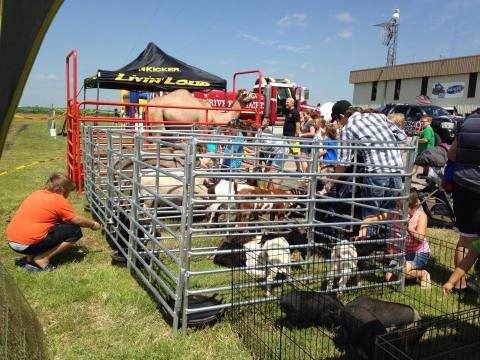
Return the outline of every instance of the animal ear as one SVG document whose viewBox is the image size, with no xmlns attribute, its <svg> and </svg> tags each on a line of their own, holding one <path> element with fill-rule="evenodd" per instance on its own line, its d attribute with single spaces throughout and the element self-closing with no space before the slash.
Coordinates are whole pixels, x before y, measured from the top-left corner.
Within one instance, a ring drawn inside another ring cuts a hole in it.
<svg viewBox="0 0 480 360">
<path fill-rule="evenodd" d="M 238 96 L 236 97 L 243 96 L 247 93 L 247 90 L 243 88 L 242 88 L 238 90 L 236 95 Z"/>
</svg>

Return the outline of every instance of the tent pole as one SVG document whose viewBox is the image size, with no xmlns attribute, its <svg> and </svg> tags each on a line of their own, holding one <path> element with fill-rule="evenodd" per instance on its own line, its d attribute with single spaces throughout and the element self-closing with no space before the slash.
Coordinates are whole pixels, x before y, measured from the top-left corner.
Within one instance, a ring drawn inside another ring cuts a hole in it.
<svg viewBox="0 0 480 360">
<path fill-rule="evenodd" d="M 97 75 L 97 86 L 96 103 L 97 101 L 96 105 L 96 109 L 95 116 L 98 117 L 98 112 L 99 108 L 98 104 L 99 100 L 99 82 L 100 82 L 98 78 L 98 73 Z M 98 125 L 97 122 L 94 122 L 94 126 L 96 126 Z"/>
</svg>

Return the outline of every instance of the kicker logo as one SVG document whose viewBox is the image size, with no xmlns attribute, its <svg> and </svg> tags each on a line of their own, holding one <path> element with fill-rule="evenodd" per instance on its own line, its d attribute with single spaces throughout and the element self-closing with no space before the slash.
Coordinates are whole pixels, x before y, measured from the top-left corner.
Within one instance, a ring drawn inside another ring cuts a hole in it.
<svg viewBox="0 0 480 360">
<path fill-rule="evenodd" d="M 206 87 L 210 86 L 210 83 L 205 81 L 192 80 L 182 79 L 174 79 L 171 77 L 162 78 L 164 77 L 153 77 L 131 76 L 127 76 L 123 73 L 118 73 L 115 79 L 117 81 L 125 81 L 137 83 L 150 84 L 157 84 L 172 85 L 183 86 L 202 87 Z"/>
<path fill-rule="evenodd" d="M 159 67 L 145 66 L 147 67 L 142 67 L 138 69 L 138 71 L 145 72 L 180 72 L 180 68 L 176 67 Z"/>
</svg>

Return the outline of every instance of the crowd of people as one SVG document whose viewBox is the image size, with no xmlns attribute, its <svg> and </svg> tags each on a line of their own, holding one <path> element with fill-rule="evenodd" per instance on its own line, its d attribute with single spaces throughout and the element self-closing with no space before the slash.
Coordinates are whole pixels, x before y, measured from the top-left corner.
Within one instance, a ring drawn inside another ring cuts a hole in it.
<svg viewBox="0 0 480 360">
<path fill-rule="evenodd" d="M 294 158 L 298 172 L 308 172 L 311 148 L 298 140 L 304 138 L 312 139 L 311 144 L 321 144 L 319 170 L 327 174 L 324 187 L 327 192 L 333 189 L 338 181 L 338 177 L 329 174 L 345 173 L 350 165 L 357 160 L 351 148 L 340 147 L 336 149 L 337 142 L 359 141 L 365 143 L 382 143 L 399 142 L 405 140 L 407 136 L 403 130 L 405 119 L 402 114 L 394 114 L 389 117 L 370 109 L 355 108 L 346 100 L 337 101 L 332 108 L 332 118 L 330 124 L 320 115 L 299 111 L 294 107 L 294 98 L 287 98 L 286 103 L 287 110 L 282 134 L 290 139 L 289 147 L 281 146 L 285 142 L 271 133 L 266 122 L 262 124 L 261 138 L 264 145 L 260 157 L 264 160 L 267 171 L 274 173 L 282 170 L 286 159 L 290 156 Z M 37 272 L 51 269 L 50 262 L 52 258 L 70 248 L 82 237 L 81 226 L 97 231 L 101 227 L 99 223 L 78 215 L 68 201 L 68 196 L 74 189 L 74 184 L 68 176 L 62 173 L 54 173 L 49 178 L 44 189 L 35 191 L 23 201 L 6 230 L 6 237 L 12 250 L 25 256 L 23 266 L 29 271 Z M 455 257 L 455 271 L 443 287 L 444 295 L 454 291 L 461 291 L 466 288 L 465 275 L 474 263 L 480 253 L 480 114 L 474 113 L 458 126 L 456 138 L 448 152 L 448 158 L 453 167 L 453 203 L 459 235 Z M 359 151 L 364 168 L 361 192 L 361 198 L 377 199 L 365 202 L 361 215 L 363 222 L 356 239 L 360 240 L 368 237 L 371 227 L 367 224 L 391 219 L 396 210 L 402 207 L 404 203 L 392 199 L 402 194 L 402 152 L 397 148 L 368 146 Z M 429 258 L 429 247 L 426 234 L 427 219 L 421 208 L 417 194 L 412 190 L 408 200 L 408 228 L 405 248 L 406 256 L 406 276 L 418 279 L 424 288 L 430 281 L 430 275 L 424 268 Z M 431 128 L 431 118 L 423 117 L 418 153 L 432 147 L 435 143 L 435 137 Z M 243 137 L 240 133 L 235 145 L 224 147 L 225 154 L 236 154 L 244 152 Z M 240 168 L 242 160 L 237 156 L 227 157 L 225 157 L 223 166 Z M 393 244 L 388 251 L 393 252 L 398 251 Z M 387 280 L 394 274 L 388 273 Z"/>
<path fill-rule="evenodd" d="M 480 113 L 475 112 L 458 126 L 456 138 L 448 152 L 449 165 L 453 175 L 453 204 L 459 238 L 456 248 L 455 259 L 455 271 L 443 287 L 444 294 L 448 295 L 451 291 L 462 292 L 467 288 L 465 275 L 475 262 L 480 251 Z M 343 144 L 355 139 L 366 143 L 404 141 L 407 136 L 403 130 L 405 125 L 405 116 L 396 112 L 388 117 L 371 109 L 362 109 L 354 107 L 346 100 L 337 101 L 332 109 L 332 119 L 330 125 L 321 119 L 316 122 L 310 122 L 310 115 L 300 113 L 293 107 L 293 98 L 287 101 L 287 115 L 285 121 L 283 135 L 291 137 L 311 137 L 327 146 L 338 137 Z M 393 209 L 400 205 L 388 199 L 397 195 L 402 187 L 401 176 L 402 159 L 400 150 L 378 151 L 373 147 L 361 151 L 366 172 L 373 176 L 363 176 L 362 198 L 376 197 L 385 199 L 368 202 L 370 206 L 363 208 L 362 218 L 365 223 L 361 226 L 357 239 L 365 239 L 370 228 L 367 223 L 391 218 Z M 405 241 L 406 263 L 405 273 L 407 277 L 417 278 L 422 286 L 426 287 L 430 280 L 430 274 L 424 269 L 428 261 L 430 251 L 426 235 L 427 217 L 422 210 L 415 190 L 411 191 L 408 203 L 408 229 Z M 323 172 L 329 167 L 328 161 L 332 161 L 335 167 L 330 167 L 334 173 L 344 173 L 354 160 L 351 149 L 339 148 L 337 153 L 326 154 L 332 149 L 322 151 L 323 161 L 320 162 Z M 422 116 L 418 147 L 418 155 L 440 144 L 431 126 L 432 117 Z M 335 185 L 337 177 L 329 176 L 330 181 L 325 184 L 325 190 L 331 190 Z M 424 167 L 422 175 L 428 175 L 428 167 Z M 419 170 L 415 166 L 414 175 Z M 387 278 L 391 278 L 392 274 L 387 274 Z"/>
</svg>

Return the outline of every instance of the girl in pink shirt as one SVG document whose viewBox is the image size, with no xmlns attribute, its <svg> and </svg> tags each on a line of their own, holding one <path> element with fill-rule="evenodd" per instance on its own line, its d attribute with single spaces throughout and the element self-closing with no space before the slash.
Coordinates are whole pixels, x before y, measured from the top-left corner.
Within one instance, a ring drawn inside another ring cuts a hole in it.
<svg viewBox="0 0 480 360">
<path fill-rule="evenodd" d="M 427 264 L 430 257 L 430 248 L 426 237 L 427 221 L 428 223 L 427 215 L 422 211 L 418 195 L 416 190 L 412 189 L 409 196 L 408 223 L 408 228 L 405 240 L 405 274 L 406 278 L 415 278 L 419 281 L 422 288 L 430 288 L 431 284 L 430 275 L 427 271 L 423 269 Z M 388 251 L 391 253 L 397 252 L 400 250 L 393 245 L 389 245 Z M 387 282 L 393 279 L 393 273 L 386 273 Z M 395 224 L 393 234 L 398 234 L 400 229 L 395 229 Z M 399 201 L 398 208 L 402 207 L 401 201 Z"/>
</svg>

